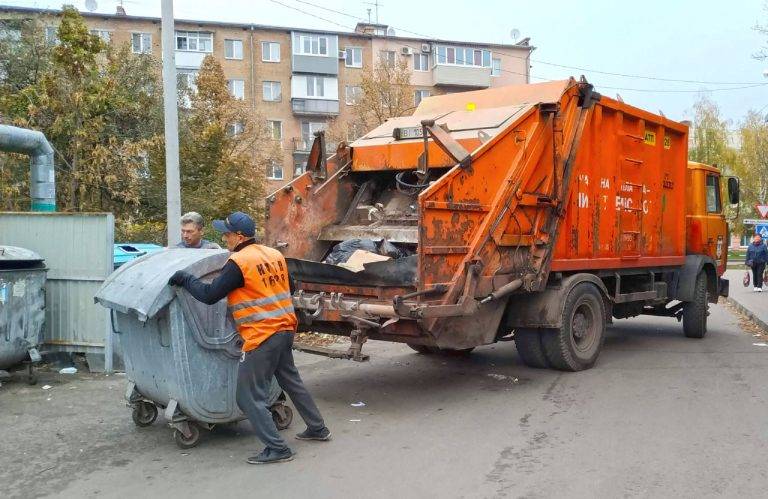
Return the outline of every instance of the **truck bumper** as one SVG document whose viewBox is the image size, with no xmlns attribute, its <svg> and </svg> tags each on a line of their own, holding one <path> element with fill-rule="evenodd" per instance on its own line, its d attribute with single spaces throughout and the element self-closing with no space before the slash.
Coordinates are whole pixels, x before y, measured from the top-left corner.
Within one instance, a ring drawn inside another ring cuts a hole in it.
<svg viewBox="0 0 768 499">
<path fill-rule="evenodd" d="M 728 297 L 729 293 L 729 280 L 721 277 L 719 278 L 718 287 L 718 292 L 719 296 L 726 297 Z"/>
</svg>

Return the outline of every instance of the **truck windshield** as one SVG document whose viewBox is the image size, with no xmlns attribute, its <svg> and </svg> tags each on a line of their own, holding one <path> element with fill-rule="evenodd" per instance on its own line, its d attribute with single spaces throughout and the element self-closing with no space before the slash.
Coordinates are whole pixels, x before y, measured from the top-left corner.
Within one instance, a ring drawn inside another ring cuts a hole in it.
<svg viewBox="0 0 768 499">
<path fill-rule="evenodd" d="M 710 213 L 720 213 L 721 209 L 721 204 L 719 184 L 719 177 L 715 175 L 707 175 L 706 180 L 706 193 L 707 211 Z"/>
</svg>

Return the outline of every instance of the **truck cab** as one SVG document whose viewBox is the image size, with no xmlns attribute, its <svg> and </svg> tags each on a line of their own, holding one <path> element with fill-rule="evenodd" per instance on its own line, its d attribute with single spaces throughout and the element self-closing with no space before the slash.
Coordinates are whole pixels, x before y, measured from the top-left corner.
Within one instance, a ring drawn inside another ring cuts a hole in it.
<svg viewBox="0 0 768 499">
<path fill-rule="evenodd" d="M 705 255 L 717 263 L 717 275 L 721 275 L 725 270 L 727 255 L 727 247 L 729 238 L 727 221 L 723 212 L 722 177 L 720 170 L 716 167 L 697 162 L 689 161 L 687 169 L 686 208 L 686 253 L 690 255 Z M 728 201 L 732 204 L 737 204 L 739 199 L 739 181 L 734 177 L 727 177 Z"/>
</svg>

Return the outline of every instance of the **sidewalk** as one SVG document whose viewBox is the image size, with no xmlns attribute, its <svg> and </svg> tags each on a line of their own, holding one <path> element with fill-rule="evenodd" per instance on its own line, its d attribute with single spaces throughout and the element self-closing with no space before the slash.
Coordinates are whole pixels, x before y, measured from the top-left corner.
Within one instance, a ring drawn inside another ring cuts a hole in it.
<svg viewBox="0 0 768 499">
<path fill-rule="evenodd" d="M 727 270 L 723 277 L 729 280 L 729 296 L 727 300 L 742 313 L 746 315 L 764 330 L 768 330 L 768 286 L 763 286 L 764 291 L 760 293 L 753 291 L 754 283 L 750 282 L 750 287 L 743 287 L 743 277 L 747 268 L 743 267 L 739 270 Z"/>
</svg>

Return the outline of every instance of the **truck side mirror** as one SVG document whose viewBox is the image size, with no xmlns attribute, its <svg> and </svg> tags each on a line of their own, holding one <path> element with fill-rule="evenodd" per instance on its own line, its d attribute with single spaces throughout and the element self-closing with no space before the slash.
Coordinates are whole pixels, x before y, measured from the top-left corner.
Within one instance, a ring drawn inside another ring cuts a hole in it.
<svg viewBox="0 0 768 499">
<path fill-rule="evenodd" d="M 739 190 L 739 179 L 735 177 L 729 177 L 727 182 L 728 188 L 728 195 L 729 201 L 731 205 L 735 205 L 739 203 L 739 199 L 740 195 Z"/>
</svg>

